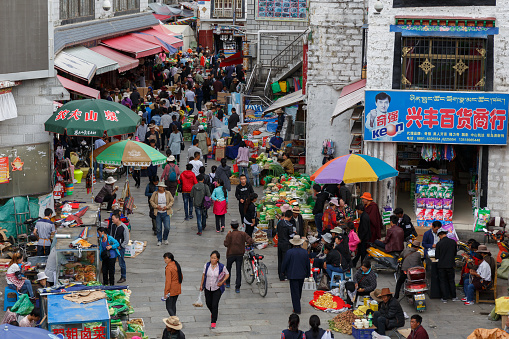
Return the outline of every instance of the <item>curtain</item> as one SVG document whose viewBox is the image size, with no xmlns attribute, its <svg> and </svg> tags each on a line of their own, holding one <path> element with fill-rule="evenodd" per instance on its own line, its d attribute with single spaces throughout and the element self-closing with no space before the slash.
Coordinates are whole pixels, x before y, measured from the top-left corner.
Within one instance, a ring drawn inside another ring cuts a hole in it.
<svg viewBox="0 0 509 339">
<path fill-rule="evenodd" d="M 4 90 L 0 90 L 0 121 L 16 118 L 18 116 L 17 111 L 17 109 L 14 98 L 12 94 L 11 89 L 8 89 Z"/>
</svg>

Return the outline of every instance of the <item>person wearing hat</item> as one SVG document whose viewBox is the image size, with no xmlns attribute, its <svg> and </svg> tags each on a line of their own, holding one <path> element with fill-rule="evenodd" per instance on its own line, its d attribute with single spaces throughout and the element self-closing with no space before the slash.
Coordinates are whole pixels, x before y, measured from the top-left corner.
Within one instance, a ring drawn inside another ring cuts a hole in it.
<svg viewBox="0 0 509 339">
<path fill-rule="evenodd" d="M 47 281 L 48 277 L 44 271 L 37 273 L 37 280 L 36 278 L 37 284 L 33 285 L 32 288 L 35 294 L 35 298 L 39 298 L 40 294 L 39 294 L 38 290 L 44 288 L 49 287 L 49 286 Z"/>
<path fill-rule="evenodd" d="M 392 293 L 389 288 L 383 288 L 378 296 L 381 300 L 381 304 L 380 302 L 379 305 L 378 311 L 374 312 L 373 317 L 373 324 L 376 328 L 376 332 L 381 335 L 385 335 L 386 330 L 404 326 L 405 320 L 404 313 L 398 299 L 392 297 Z"/>
<path fill-rule="evenodd" d="M 230 93 L 234 93 L 239 91 L 237 89 L 238 87 L 239 81 L 235 76 L 232 81 L 229 88 Z"/>
<path fill-rule="evenodd" d="M 361 197 L 362 202 L 364 206 L 364 212 L 369 215 L 370 223 L 370 228 L 371 236 L 369 242 L 373 243 L 376 240 L 381 238 L 381 230 L 383 225 L 380 213 L 380 210 L 378 206 L 373 200 L 372 196 L 369 192 L 365 192 Z"/>
<path fill-rule="evenodd" d="M 293 215 L 292 211 L 289 209 L 282 213 L 283 214 L 276 227 L 278 240 L 277 244 L 278 250 L 278 273 L 280 281 L 286 280 L 284 272 L 282 269 L 282 265 L 285 255 L 291 246 L 290 240 L 293 236 L 293 226 L 290 221 Z"/>
<path fill-rule="evenodd" d="M 293 247 L 286 252 L 281 269 L 282 273 L 288 277 L 290 284 L 290 290 L 293 307 L 293 313 L 301 314 L 301 306 L 300 302 L 304 280 L 306 278 L 310 276 L 310 270 L 309 259 L 307 251 L 300 246 L 306 241 L 299 236 L 301 235 L 295 235 L 289 242 Z"/>
<path fill-rule="evenodd" d="M 107 207 L 107 211 L 111 211 L 112 209 L 112 205 L 114 201 L 116 198 L 116 191 L 118 190 L 118 186 L 113 187 L 113 185 L 117 180 L 110 176 L 105 182 L 105 184 L 101 189 L 97 195 L 94 200 L 97 203 L 108 203 Z"/>
<path fill-rule="evenodd" d="M 443 303 L 447 303 L 447 299 L 452 299 L 452 301 L 460 301 L 456 296 L 455 275 L 455 259 L 457 252 L 457 245 L 455 241 L 447 236 L 448 232 L 447 230 L 441 227 L 437 232 L 437 234 L 440 239 L 436 245 L 435 250 L 435 257 L 437 261 L 438 274 L 440 282 L 441 300 Z"/>
<path fill-rule="evenodd" d="M 232 107 L 230 116 L 228 119 L 228 128 L 230 132 L 230 136 L 233 137 L 233 129 L 237 126 L 240 121 L 240 117 L 237 113 L 235 108 L 233 107 Z"/>
<path fill-rule="evenodd" d="M 294 228 L 294 233 L 300 235 L 301 238 L 305 238 L 306 234 L 307 234 L 303 218 L 301 214 L 300 207 L 296 206 L 292 208 L 292 211 L 293 215 L 291 220 L 290 221 L 292 224 Z"/>
<path fill-rule="evenodd" d="M 494 278 L 494 274 L 496 274 L 496 261 L 492 258 L 487 246 L 480 244 L 476 252 L 480 254 L 483 259 L 476 270 L 472 268 L 468 276 L 464 278 L 464 285 L 463 287 L 465 296 L 462 300 L 466 306 L 475 304 L 475 290 L 485 290 L 490 287 Z"/>
<path fill-rule="evenodd" d="M 171 193 L 165 190 L 166 186 L 164 183 L 160 182 L 157 185 L 158 190 L 152 194 L 152 196 L 150 199 L 150 205 L 154 211 L 156 215 L 157 239 L 157 246 L 161 246 L 162 239 L 166 243 L 164 244 L 168 245 L 168 235 L 170 231 L 170 215 L 173 215 L 172 207 L 174 203 L 174 199 Z M 162 226 L 164 223 L 164 233 L 162 233 Z"/>
<path fill-rule="evenodd" d="M 399 277 L 396 283 L 396 286 L 394 296 L 397 299 L 399 299 L 400 290 L 407 278 L 407 270 L 413 267 L 423 266 L 422 264 L 421 255 L 419 251 L 421 245 L 419 241 L 414 240 L 410 247 L 406 247 L 400 255 L 400 258 L 402 258 L 401 268 L 401 272 Z"/>
<path fill-rule="evenodd" d="M 321 244 L 320 239 L 317 238 L 313 236 L 309 236 L 308 239 L 309 246 L 308 247 L 308 255 L 310 259 L 312 259 L 316 258 L 319 253 L 320 253 L 322 248 Z"/>
<path fill-rule="evenodd" d="M 337 219 L 337 213 L 339 204 L 337 198 L 331 198 L 329 202 L 329 206 L 327 206 L 323 212 L 322 221 L 322 232 L 326 233 L 330 231 L 338 226 Z"/>
<path fill-rule="evenodd" d="M 150 144 L 150 140 L 155 140 L 155 147 L 159 150 L 161 146 L 160 141 L 160 135 L 158 131 L 156 130 L 158 129 L 155 123 L 150 123 L 148 126 L 148 131 L 146 134 L 145 139 L 145 143 Z"/>
<path fill-rule="evenodd" d="M 121 102 L 122 98 L 122 96 L 120 92 L 119 88 L 115 88 L 114 90 L 114 94 L 112 96 L 113 101 L 119 103 Z"/>
<path fill-rule="evenodd" d="M 254 243 L 254 240 L 245 232 L 238 230 L 239 226 L 239 221 L 235 219 L 231 221 L 231 226 L 232 230 L 228 231 L 224 241 L 224 245 L 227 249 L 226 253 L 227 261 L 227 271 L 231 273 L 231 269 L 234 262 L 236 265 L 236 274 L 235 289 L 236 293 L 240 293 L 241 281 L 242 262 L 245 251 L 246 244 L 251 245 Z M 226 281 L 226 287 L 229 288 L 230 286 L 230 276 Z"/>
<path fill-rule="evenodd" d="M 277 129 L 279 131 L 281 131 L 283 127 L 285 118 L 285 113 L 282 108 L 278 108 L 275 112 L 277 115 L 277 120 L 278 124 Z"/>
<path fill-rule="evenodd" d="M 130 98 L 129 99 L 129 94 L 128 92 L 124 92 L 122 102 L 121 100 L 121 104 L 131 109 L 133 105 L 133 104 Z"/>
<path fill-rule="evenodd" d="M 369 215 L 364 212 L 364 205 L 358 204 L 356 207 L 357 214 L 359 215 L 359 226 L 357 232 L 360 242 L 357 246 L 357 254 L 353 260 L 353 264 L 355 268 L 359 259 L 363 262 L 365 257 L 367 254 L 367 247 L 369 240 L 371 230 L 370 229 L 370 222 Z"/>
<path fill-rule="evenodd" d="M 175 156 L 171 155 L 167 157 L 167 162 L 163 170 L 161 177 L 167 187 L 168 191 L 174 196 L 175 196 L 178 184 L 178 179 L 180 175 L 180 168 L 176 165 L 176 161 Z"/>
<path fill-rule="evenodd" d="M 234 134 L 231 138 L 230 145 L 227 146 L 225 150 L 225 156 L 228 158 L 232 159 L 236 159 L 238 155 L 238 151 L 243 141 L 240 133 L 240 129 L 238 127 L 234 127 L 230 132 Z"/>
<path fill-rule="evenodd" d="M 165 324 L 166 328 L 164 329 L 162 339 L 185 339 L 185 335 L 184 334 L 181 330 L 183 326 L 182 325 L 182 324 L 177 316 L 171 316 L 168 318 L 163 319 L 163 323 Z"/>
</svg>

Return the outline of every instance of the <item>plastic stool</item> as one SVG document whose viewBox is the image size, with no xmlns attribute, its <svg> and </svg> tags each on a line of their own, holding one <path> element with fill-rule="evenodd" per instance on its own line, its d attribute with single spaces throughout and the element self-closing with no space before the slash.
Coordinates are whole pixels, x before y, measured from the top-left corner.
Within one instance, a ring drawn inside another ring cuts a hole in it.
<svg viewBox="0 0 509 339">
<path fill-rule="evenodd" d="M 19 293 L 15 290 L 12 289 L 7 286 L 6 285 L 4 292 L 4 312 L 8 310 L 6 309 L 9 307 L 15 306 L 13 305 L 17 302 L 19 295 Z M 17 297 L 13 298 L 8 296 L 9 293 L 15 293 Z"/>
<path fill-rule="evenodd" d="M 345 279 L 345 275 L 346 274 L 342 273 L 335 272 L 333 270 L 330 282 L 330 287 L 331 291 L 334 287 L 340 287 L 340 282 Z M 335 277 L 336 277 L 339 276 L 340 278 L 336 283 L 335 281 Z"/>
</svg>

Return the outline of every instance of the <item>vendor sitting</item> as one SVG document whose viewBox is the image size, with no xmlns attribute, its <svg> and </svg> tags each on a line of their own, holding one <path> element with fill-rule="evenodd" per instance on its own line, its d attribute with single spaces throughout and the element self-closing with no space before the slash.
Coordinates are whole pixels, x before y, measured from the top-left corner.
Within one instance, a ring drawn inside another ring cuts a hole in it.
<svg viewBox="0 0 509 339">
<path fill-rule="evenodd" d="M 310 259 L 313 259 L 317 257 L 317 255 L 319 255 L 322 250 L 322 244 L 319 239 L 313 236 L 312 236 L 308 238 L 309 245 L 307 251 L 308 249 L 308 255 Z"/>
<path fill-rule="evenodd" d="M 377 285 L 377 277 L 376 273 L 372 270 L 371 266 L 371 262 L 369 260 L 365 260 L 362 264 L 360 268 L 355 274 L 352 282 L 346 282 L 345 287 L 349 292 L 353 292 L 357 291 L 355 296 L 359 295 L 361 296 L 368 295 L 376 289 Z M 350 294 L 347 294 L 347 303 L 353 306 L 354 300 L 352 301 L 350 298 Z"/>
<path fill-rule="evenodd" d="M 404 247 L 404 232 L 401 227 L 397 226 L 399 219 L 396 215 L 391 215 L 390 220 L 390 227 L 387 231 L 386 237 L 383 241 L 375 240 L 375 244 L 380 247 L 383 248 L 386 253 L 393 252 L 401 252 Z"/>
<path fill-rule="evenodd" d="M 33 286 L 34 291 L 35 289 L 35 294 L 38 299 L 39 295 L 38 289 L 42 289 L 48 287 L 47 280 L 48 278 L 45 272 L 39 272 L 37 275 L 37 284 Z"/>
<path fill-rule="evenodd" d="M 113 203 L 116 198 L 116 191 L 118 190 L 118 186 L 113 187 L 113 185 L 117 180 L 110 176 L 105 182 L 105 184 L 102 189 L 101 189 L 97 195 L 94 200 L 97 203 L 101 203 L 106 202 L 108 203 L 107 208 L 108 212 L 112 210 L 112 205 Z"/>
<path fill-rule="evenodd" d="M 50 250 L 51 246 L 51 239 L 54 235 L 56 231 L 53 223 L 50 219 L 54 211 L 50 208 L 46 208 L 44 212 L 44 218 L 40 219 L 36 222 L 33 234 L 38 237 L 37 250 L 37 256 L 45 256 L 49 255 Z"/>
<path fill-rule="evenodd" d="M 272 137 L 269 141 L 269 151 L 276 151 L 280 150 L 283 143 L 283 139 L 280 136 L 280 131 L 276 131 L 275 136 Z"/>
<path fill-rule="evenodd" d="M 294 174 L 294 167 L 292 162 L 290 158 L 288 153 L 284 153 L 283 156 L 283 161 L 281 164 L 286 173 L 290 174 Z"/>
<path fill-rule="evenodd" d="M 494 274 L 496 274 L 496 263 L 495 259 L 491 257 L 491 254 L 488 249 L 485 245 L 479 245 L 477 253 L 481 254 L 483 259 L 476 270 L 470 269 L 469 276 L 463 276 L 464 284 L 464 289 L 465 297 L 461 300 L 465 302 L 465 305 L 473 305 L 474 303 L 475 291 L 488 289 L 492 284 L 494 278 Z"/>
<path fill-rule="evenodd" d="M 333 248 L 333 244 L 325 244 L 324 249 L 324 253 L 326 254 L 326 258 L 323 267 L 326 271 L 328 275 L 332 278 L 332 272 L 340 273 L 344 273 L 348 268 L 348 262 L 346 258 L 342 255 L 340 253 L 337 249 Z"/>
<path fill-rule="evenodd" d="M 373 325 L 377 328 L 376 332 L 381 335 L 385 335 L 385 331 L 398 327 L 404 326 L 405 320 L 404 313 L 400 304 L 398 300 L 392 297 L 392 293 L 389 288 L 383 288 L 380 293 L 377 297 L 382 299 L 380 304 L 379 302 L 379 311 L 374 312 L 373 319 Z"/>
<path fill-rule="evenodd" d="M 39 309 L 33 308 L 35 309 L 32 309 L 31 313 L 24 317 L 24 319 L 23 317 L 19 323 L 19 327 L 36 327 L 37 323 L 41 319 L 40 317 L 40 313 Z"/>
<path fill-rule="evenodd" d="M 16 253 L 13 255 L 6 273 L 6 277 L 7 285 L 10 289 L 15 290 L 22 294 L 28 294 L 30 298 L 34 297 L 31 281 L 22 276 L 20 265 L 22 264 L 23 258 L 22 253 Z"/>
</svg>

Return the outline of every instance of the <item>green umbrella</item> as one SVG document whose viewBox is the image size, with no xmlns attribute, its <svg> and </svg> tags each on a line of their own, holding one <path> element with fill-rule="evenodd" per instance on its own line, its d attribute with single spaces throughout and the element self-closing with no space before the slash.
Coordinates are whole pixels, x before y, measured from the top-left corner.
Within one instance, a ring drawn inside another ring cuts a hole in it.
<svg viewBox="0 0 509 339">
<path fill-rule="evenodd" d="M 94 157 L 99 164 L 104 164 L 118 166 L 124 165 L 125 166 L 144 166 L 165 164 L 167 158 L 156 149 L 144 143 L 130 140 L 124 140 L 122 141 L 112 142 L 102 146 L 94 151 Z"/>
<path fill-rule="evenodd" d="M 45 123 L 45 131 L 61 134 L 66 133 L 71 136 L 102 137 L 105 133 L 109 136 L 113 136 L 135 132 L 137 126 L 141 119 L 138 115 L 127 107 L 111 101 L 99 99 L 86 99 L 82 100 L 74 100 L 67 103 L 60 107 Z"/>
</svg>

